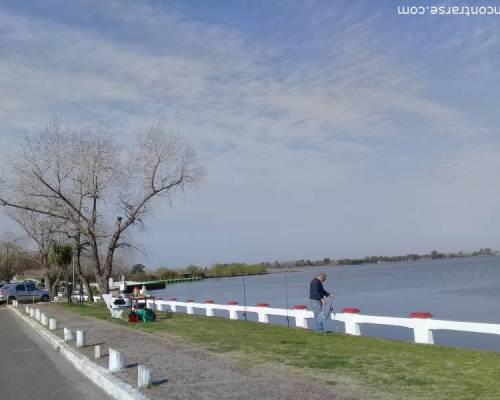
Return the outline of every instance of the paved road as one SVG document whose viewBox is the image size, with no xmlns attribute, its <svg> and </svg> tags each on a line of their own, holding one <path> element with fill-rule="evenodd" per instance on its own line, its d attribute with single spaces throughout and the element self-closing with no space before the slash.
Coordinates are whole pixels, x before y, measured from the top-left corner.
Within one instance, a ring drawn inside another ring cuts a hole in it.
<svg viewBox="0 0 500 400">
<path fill-rule="evenodd" d="M 0 306 L 0 400 L 109 400 L 110 398 L 84 377 L 59 354 L 45 343 L 41 338 L 4 306 Z"/>
</svg>

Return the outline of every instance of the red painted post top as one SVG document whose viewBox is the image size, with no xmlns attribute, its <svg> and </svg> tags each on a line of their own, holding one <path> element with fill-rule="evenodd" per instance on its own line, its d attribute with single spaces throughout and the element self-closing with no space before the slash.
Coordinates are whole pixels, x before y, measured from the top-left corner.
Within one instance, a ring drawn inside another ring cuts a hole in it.
<svg viewBox="0 0 500 400">
<path fill-rule="evenodd" d="M 418 318 L 423 319 L 432 318 L 433 316 L 433 314 L 428 312 L 413 312 L 409 314 L 410 318 Z"/>
<path fill-rule="evenodd" d="M 188 303 L 193 302 L 195 301 L 193 299 L 189 299 L 185 301 Z"/>
<path fill-rule="evenodd" d="M 210 304 L 214 304 L 214 300 L 207 300 L 203 303 Z"/>
<path fill-rule="evenodd" d="M 175 297 L 173 297 L 168 300 L 172 301 L 176 301 L 179 300 Z"/>
<path fill-rule="evenodd" d="M 229 301 L 228 300 L 228 305 L 236 305 L 240 304 L 236 301 L 233 300 Z"/>
<path fill-rule="evenodd" d="M 348 313 L 357 314 L 361 312 L 360 309 L 353 307 L 347 307 L 342 309 L 342 313 Z"/>
<path fill-rule="evenodd" d="M 267 303 L 259 303 L 255 306 L 260 307 L 269 307 L 269 304 Z"/>
<path fill-rule="evenodd" d="M 307 309 L 307 306 L 305 305 L 294 305 L 294 307 L 293 308 L 298 310 L 302 310 Z"/>
</svg>

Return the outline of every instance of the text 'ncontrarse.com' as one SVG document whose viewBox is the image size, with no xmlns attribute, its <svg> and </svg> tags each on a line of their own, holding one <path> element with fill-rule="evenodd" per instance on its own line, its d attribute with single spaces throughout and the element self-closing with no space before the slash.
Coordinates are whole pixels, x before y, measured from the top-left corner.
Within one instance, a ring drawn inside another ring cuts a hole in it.
<svg viewBox="0 0 500 400">
<path fill-rule="evenodd" d="M 500 6 L 397 6 L 397 15 L 442 15 L 460 15 L 467 16 L 496 15 L 500 15 Z"/>
</svg>

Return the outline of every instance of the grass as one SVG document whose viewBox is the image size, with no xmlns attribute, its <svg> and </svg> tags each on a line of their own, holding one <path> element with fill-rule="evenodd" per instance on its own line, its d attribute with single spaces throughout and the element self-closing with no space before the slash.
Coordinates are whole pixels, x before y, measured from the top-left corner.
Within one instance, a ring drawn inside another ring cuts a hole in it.
<svg viewBox="0 0 500 400">
<path fill-rule="evenodd" d="M 114 322 L 151 333 L 172 335 L 186 342 L 199 345 L 212 352 L 225 353 L 253 364 L 260 362 L 287 367 L 293 372 L 311 375 L 326 385 L 337 385 L 369 398 L 428 399 L 500 399 L 500 353 L 436 346 L 423 345 L 365 337 L 356 337 L 340 334 L 319 334 L 307 330 L 240 321 L 234 321 L 223 318 L 198 316 L 173 313 L 173 317 L 146 324 L 130 324 L 116 320 Z M 106 307 L 98 305 L 75 305 L 60 305 L 78 314 L 112 321 Z"/>
</svg>

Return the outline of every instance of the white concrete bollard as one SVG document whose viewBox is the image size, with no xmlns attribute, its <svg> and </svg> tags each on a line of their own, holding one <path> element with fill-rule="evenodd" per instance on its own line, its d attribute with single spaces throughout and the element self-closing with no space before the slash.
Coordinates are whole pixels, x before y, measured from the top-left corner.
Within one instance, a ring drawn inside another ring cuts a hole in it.
<svg viewBox="0 0 500 400">
<path fill-rule="evenodd" d="M 41 314 L 40 309 L 35 309 L 35 320 L 39 322 L 40 322 Z"/>
<path fill-rule="evenodd" d="M 295 318 L 295 322 L 296 326 L 301 328 L 308 329 L 308 326 L 306 316 L 307 310 L 307 306 L 303 305 L 295 305 L 294 308 L 293 314 Z"/>
<path fill-rule="evenodd" d="M 77 331 L 76 329 L 76 347 L 84 347 L 85 345 L 85 331 L 83 330 L 78 329 Z"/>
<path fill-rule="evenodd" d="M 94 348 L 94 358 L 97 359 L 101 358 L 101 347 L 100 345 L 96 345 Z"/>
<path fill-rule="evenodd" d="M 414 332 L 414 340 L 416 343 L 429 344 L 434 344 L 433 334 L 431 329 L 427 326 L 429 325 L 428 321 L 432 318 L 433 314 L 426 312 L 412 312 L 409 317 L 412 319 Z"/>
<path fill-rule="evenodd" d="M 48 318 L 46 314 L 45 313 L 41 313 L 41 316 L 40 321 L 43 326 L 47 326 L 48 324 Z"/>
<path fill-rule="evenodd" d="M 30 307 L 26 306 L 25 305 L 25 310 L 26 314 L 30 314 Z"/>
<path fill-rule="evenodd" d="M 357 321 L 357 316 L 360 312 L 361 311 L 357 308 L 353 308 L 349 307 L 350 308 L 344 308 L 342 311 L 345 317 L 345 333 L 351 335 L 360 336 L 361 334 L 359 324 L 355 321 Z"/>
<path fill-rule="evenodd" d="M 187 303 L 187 307 L 186 305 L 187 310 L 187 314 L 194 314 L 194 309 L 191 304 L 193 302 L 192 300 L 188 300 Z"/>
<path fill-rule="evenodd" d="M 64 328 L 64 341 L 69 342 L 74 340 L 73 333 L 70 328 Z"/>
<path fill-rule="evenodd" d="M 138 365 L 138 387 L 141 388 L 148 387 L 151 383 L 151 370 L 145 366 L 143 365 Z"/>
<path fill-rule="evenodd" d="M 117 372 L 122 370 L 125 369 L 126 363 L 126 358 L 124 354 L 113 349 L 109 348 L 109 363 L 108 367 L 109 371 L 113 372 Z"/>
<path fill-rule="evenodd" d="M 57 323 L 56 319 L 53 318 L 49 318 L 49 330 L 56 330 L 57 328 Z"/>
<path fill-rule="evenodd" d="M 35 317 L 35 310 L 34 308 L 30 308 L 29 311 L 30 317 L 34 319 Z"/>
</svg>

